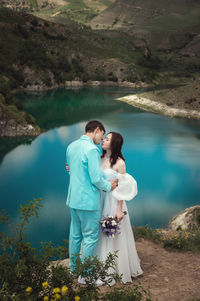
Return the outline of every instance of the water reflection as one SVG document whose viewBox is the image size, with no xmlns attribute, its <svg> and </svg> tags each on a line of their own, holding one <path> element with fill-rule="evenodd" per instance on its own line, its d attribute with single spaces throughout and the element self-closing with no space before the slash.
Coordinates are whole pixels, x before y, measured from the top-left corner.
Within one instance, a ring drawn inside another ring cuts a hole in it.
<svg viewBox="0 0 200 301">
<path fill-rule="evenodd" d="M 180 119 L 173 119 L 140 111 L 135 111 L 132 107 L 118 103 L 112 106 L 113 111 L 104 109 L 106 113 L 101 116 L 98 111 L 99 107 L 93 107 L 94 113 L 90 118 L 98 117 L 106 127 L 107 132 L 112 130 L 120 132 L 124 137 L 123 153 L 126 159 L 127 171 L 135 177 L 138 183 L 139 195 L 132 201 L 127 203 L 131 219 L 132 225 L 143 225 L 148 224 L 153 227 L 165 227 L 172 216 L 182 210 L 199 202 L 200 190 L 200 142 L 197 137 L 200 133 L 200 126 L 198 122 L 188 123 Z M 59 244 L 68 237 L 70 217 L 65 203 L 69 178 L 65 170 L 65 153 L 67 145 L 72 141 L 80 137 L 84 131 L 86 115 L 81 116 L 81 122 L 74 121 L 73 125 L 62 126 L 51 129 L 41 135 L 28 144 L 21 144 L 12 149 L 12 145 L 2 161 L 0 167 L 1 207 L 7 209 L 13 218 L 17 220 L 17 213 L 20 203 L 24 204 L 28 200 L 42 196 L 44 205 L 39 214 L 39 221 L 33 218 L 28 230 L 29 239 L 36 245 L 41 241 L 51 240 Z M 87 104 L 94 100 L 85 98 Z M 78 102 L 79 98 L 74 101 Z"/>
<path fill-rule="evenodd" d="M 41 128 L 48 129 L 64 125 L 68 125 L 87 120 L 93 118 L 102 118 L 107 112 L 111 112 L 119 110 L 134 111 L 141 112 L 141 111 L 129 106 L 130 105 L 115 101 L 116 98 L 128 93 L 129 94 L 133 91 L 129 89 L 115 89 L 111 88 L 103 89 L 90 89 L 84 88 L 80 90 L 69 90 L 59 89 L 55 91 L 49 91 L 45 94 L 37 95 L 32 94 L 28 95 L 24 94 L 19 96 L 23 103 L 24 109 L 33 115 Z"/>
</svg>

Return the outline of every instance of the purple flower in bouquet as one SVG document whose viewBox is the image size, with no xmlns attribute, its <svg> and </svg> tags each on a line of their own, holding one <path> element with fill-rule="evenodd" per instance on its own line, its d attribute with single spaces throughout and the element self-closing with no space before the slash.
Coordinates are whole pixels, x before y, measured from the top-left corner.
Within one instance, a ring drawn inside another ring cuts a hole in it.
<svg viewBox="0 0 200 301">
<path fill-rule="evenodd" d="M 103 234 L 110 238 L 114 238 L 114 237 L 116 233 L 121 233 L 117 230 L 121 229 L 119 227 L 119 222 L 118 224 L 117 219 L 112 216 L 110 216 L 103 218 L 100 222 L 101 230 Z"/>
</svg>

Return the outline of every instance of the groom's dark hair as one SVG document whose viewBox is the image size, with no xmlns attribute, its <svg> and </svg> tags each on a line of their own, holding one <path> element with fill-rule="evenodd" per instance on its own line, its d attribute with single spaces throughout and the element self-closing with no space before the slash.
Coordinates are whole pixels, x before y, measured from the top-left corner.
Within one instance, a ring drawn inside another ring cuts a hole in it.
<svg viewBox="0 0 200 301">
<path fill-rule="evenodd" d="M 85 129 L 86 134 L 88 132 L 94 132 L 95 129 L 98 128 L 102 131 L 104 131 L 104 133 L 106 132 L 104 127 L 102 123 L 96 120 L 91 120 L 93 121 L 90 121 L 86 124 Z"/>
</svg>

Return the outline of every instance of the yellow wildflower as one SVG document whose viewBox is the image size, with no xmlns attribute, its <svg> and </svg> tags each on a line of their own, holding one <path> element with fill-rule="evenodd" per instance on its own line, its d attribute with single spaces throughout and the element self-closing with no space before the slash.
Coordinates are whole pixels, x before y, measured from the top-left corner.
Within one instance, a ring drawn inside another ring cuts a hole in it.
<svg viewBox="0 0 200 301">
<path fill-rule="evenodd" d="M 57 287 L 53 289 L 53 293 L 58 294 L 56 293 L 60 293 L 60 288 Z"/>
<path fill-rule="evenodd" d="M 48 287 L 48 282 L 46 282 L 48 281 L 44 282 L 43 281 L 42 286 L 44 289 Z"/>
<path fill-rule="evenodd" d="M 61 299 L 61 295 L 57 293 L 58 294 L 55 294 L 54 298 L 56 299 L 54 300 L 58 300 Z"/>
<path fill-rule="evenodd" d="M 75 301 L 80 301 L 80 297 L 78 296 L 76 296 L 74 297 Z"/>
<path fill-rule="evenodd" d="M 68 291 L 68 287 L 64 285 L 61 289 L 61 291 L 62 295 L 66 295 Z"/>
<path fill-rule="evenodd" d="M 44 296 L 44 301 L 49 301 L 49 297 L 48 296 Z"/>
<path fill-rule="evenodd" d="M 31 287 L 27 287 L 26 290 L 25 290 L 28 295 L 31 294 L 32 290 L 32 288 Z"/>
</svg>

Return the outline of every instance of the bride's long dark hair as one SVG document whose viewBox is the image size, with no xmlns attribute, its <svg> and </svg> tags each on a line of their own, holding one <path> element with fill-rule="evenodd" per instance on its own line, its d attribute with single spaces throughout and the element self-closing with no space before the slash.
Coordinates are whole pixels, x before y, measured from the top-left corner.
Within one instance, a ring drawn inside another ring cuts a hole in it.
<svg viewBox="0 0 200 301">
<path fill-rule="evenodd" d="M 125 161 L 125 160 L 121 152 L 121 150 L 123 143 L 123 136 L 122 138 L 121 134 L 115 132 L 111 132 L 108 134 L 112 134 L 110 147 L 111 153 L 110 159 L 111 167 L 114 165 L 119 157 L 123 160 Z M 103 150 L 103 152 L 101 158 L 103 158 L 105 156 L 106 152 L 106 150 Z"/>
</svg>

